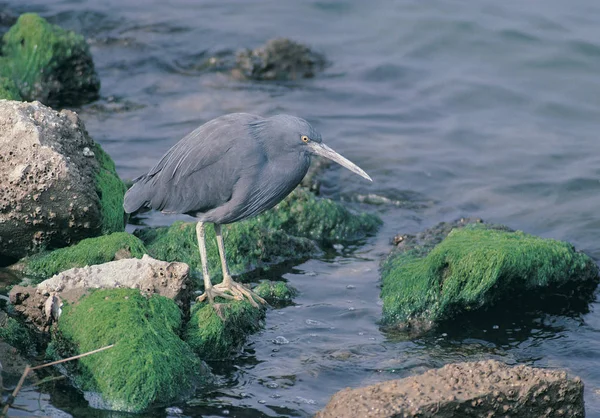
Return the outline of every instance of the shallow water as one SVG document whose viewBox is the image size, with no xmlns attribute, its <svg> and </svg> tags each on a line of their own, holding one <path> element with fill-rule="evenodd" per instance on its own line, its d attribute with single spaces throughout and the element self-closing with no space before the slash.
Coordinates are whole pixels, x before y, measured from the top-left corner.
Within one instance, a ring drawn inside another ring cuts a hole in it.
<svg viewBox="0 0 600 418">
<path fill-rule="evenodd" d="M 112 155 L 123 178 L 133 178 L 148 169 L 176 141 L 198 125 L 225 112 L 244 111 L 267 115 L 283 112 L 305 117 L 321 131 L 326 142 L 366 170 L 374 179 L 373 185 L 336 166 L 325 174 L 323 193 L 360 209 L 378 212 L 386 222 L 380 233 L 361 246 L 273 273 L 301 290 L 295 306 L 269 311 L 265 330 L 253 336 L 234 364 L 214 365 L 220 382 L 180 409 L 187 416 L 307 416 L 320 409 L 337 390 L 417 373 L 449 362 L 487 358 L 567 369 L 584 378 L 588 416 L 600 416 L 600 316 L 595 302 L 590 313 L 572 318 L 536 315 L 452 330 L 422 340 L 405 341 L 379 331 L 378 262 L 389 249 L 389 238 L 399 232 L 415 232 L 436 223 L 464 216 L 475 216 L 538 235 L 570 241 L 599 260 L 600 256 L 600 142 L 597 137 L 600 118 L 600 3 L 591 0 L 531 2 L 513 1 L 344 1 L 171 1 L 13 0 L 4 4 L 12 12 L 36 11 L 56 23 L 86 34 L 102 81 L 102 100 L 78 110 L 92 136 Z M 314 79 L 282 83 L 237 81 L 224 74 L 206 70 L 201 64 L 210 56 L 259 45 L 276 36 L 286 36 L 314 47 L 328 57 L 330 66 Z M 39 405 L 50 404 L 76 416 L 118 416 L 87 408 L 84 399 L 72 391 L 57 390 L 45 395 Z M 389 202 L 378 206 L 359 205 L 370 193 Z M 168 224 L 174 218 L 153 214 L 146 222 L 153 225 Z M 34 391 L 27 407 L 41 411 Z M 170 414 L 159 408 L 156 417 Z"/>
</svg>

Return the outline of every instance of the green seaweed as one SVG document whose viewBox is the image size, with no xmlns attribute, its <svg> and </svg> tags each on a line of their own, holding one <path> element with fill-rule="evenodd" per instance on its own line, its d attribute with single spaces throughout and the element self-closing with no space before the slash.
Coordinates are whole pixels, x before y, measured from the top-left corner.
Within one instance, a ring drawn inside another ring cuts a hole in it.
<svg viewBox="0 0 600 418">
<path fill-rule="evenodd" d="M 29 257 L 22 260 L 24 274 L 37 279 L 46 279 L 58 273 L 72 268 L 105 263 L 113 260 L 117 257 L 124 258 L 131 257 L 140 258 L 147 252 L 142 242 L 134 236 L 125 232 L 119 232 L 99 237 L 85 239 L 73 246 L 59 249 L 50 252 L 40 253 Z"/>
<path fill-rule="evenodd" d="M 227 254 L 228 265 L 232 274 L 237 275 L 250 271 L 256 268 L 287 260 L 304 258 L 316 254 L 318 250 L 312 241 L 304 238 L 292 237 L 281 231 L 268 231 L 253 218 L 247 221 L 226 225 L 222 228 Z M 169 227 L 140 229 L 134 233 L 145 243 L 149 255 L 157 259 L 170 262 L 178 261 L 187 263 L 190 267 L 193 277 L 201 278 L 201 266 L 196 233 L 196 223 L 175 222 Z M 213 225 L 207 225 L 206 232 L 208 267 L 214 283 L 218 282 L 222 277 L 220 260 Z"/>
<path fill-rule="evenodd" d="M 448 236 L 425 256 L 417 249 L 394 254 L 383 263 L 382 274 L 383 324 L 403 327 L 428 328 L 432 324 L 505 302 L 527 301 L 535 294 L 534 301 L 538 301 L 543 293 L 564 295 L 568 299 L 590 296 L 598 282 L 598 268 L 591 258 L 575 250 L 571 244 L 550 239 L 544 239 L 523 233 L 496 229 L 480 224 L 473 224 L 460 229 L 453 229 Z"/>
<path fill-rule="evenodd" d="M 100 166 L 99 171 L 96 176 L 96 191 L 99 197 L 102 220 L 102 234 L 108 234 L 123 231 L 126 223 L 126 215 L 123 209 L 123 203 L 124 195 L 127 189 L 125 185 L 116 172 L 115 164 L 108 154 L 103 150 L 99 144 L 95 143 L 93 152 Z"/>
<path fill-rule="evenodd" d="M 12 100 L 21 101 L 22 99 L 17 87 L 13 80 L 9 78 L 0 76 L 0 99 Z M 0 67 L 2 66 L 3 60 L 0 60 Z"/>
<path fill-rule="evenodd" d="M 248 335 L 257 331 L 262 327 L 262 320 L 266 314 L 264 306 L 256 308 L 246 301 L 230 301 L 232 302 L 216 303 L 214 307 L 206 303 L 198 303 L 193 306 L 190 320 L 187 325 L 185 332 L 185 340 L 198 356 L 206 360 L 222 360 L 227 358 L 245 342 Z"/>
<path fill-rule="evenodd" d="M 332 200 L 317 197 L 305 188 L 298 187 L 275 208 L 260 215 L 256 218 L 256 222 L 273 231 L 282 230 L 292 236 L 305 237 L 326 245 L 341 242 L 354 241 L 375 233 L 382 224 L 381 220 L 378 216 L 368 213 L 355 214 L 349 210 L 341 203 Z"/>
<path fill-rule="evenodd" d="M 30 355 L 35 352 L 36 346 L 36 342 L 30 330 L 15 319 L 11 317 L 8 317 L 4 325 L 0 327 L 0 340 L 2 340 L 18 350 L 21 354 Z"/>
<path fill-rule="evenodd" d="M 293 287 L 286 282 L 280 281 L 274 281 L 262 280 L 253 290 L 256 294 L 266 300 L 271 305 L 280 306 L 289 304 L 298 293 L 297 289 Z"/>
<path fill-rule="evenodd" d="M 59 331 L 54 338 L 61 338 L 72 344 L 76 352 L 83 353 L 113 344 L 114 348 L 79 359 L 79 372 L 76 381 L 82 390 L 97 391 L 111 409 L 132 412 L 142 412 L 155 403 L 163 404 L 174 401 L 191 394 L 196 384 L 203 379 L 202 373 L 206 373 L 201 362 L 186 343 L 179 338 L 177 334 L 182 324 L 181 312 L 173 300 L 157 295 L 143 297 L 138 290 L 130 289 L 95 290 L 75 304 L 65 306 L 58 324 Z M 53 346 L 58 347 L 66 345 L 60 343 Z"/>
<path fill-rule="evenodd" d="M 10 78 L 14 81 L 23 99 L 27 101 L 38 100 L 47 105 L 53 106 L 76 105 L 97 99 L 100 86 L 88 45 L 83 36 L 51 24 L 35 13 L 26 13 L 21 15 L 17 21 L 2 38 L 2 54 L 4 59 L 0 69 L 0 75 Z"/>
</svg>

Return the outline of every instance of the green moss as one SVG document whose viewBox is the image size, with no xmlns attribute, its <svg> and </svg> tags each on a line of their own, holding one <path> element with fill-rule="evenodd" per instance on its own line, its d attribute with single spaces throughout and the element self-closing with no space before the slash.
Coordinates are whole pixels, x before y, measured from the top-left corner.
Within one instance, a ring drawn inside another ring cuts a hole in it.
<svg viewBox="0 0 600 418">
<path fill-rule="evenodd" d="M 202 358 L 208 360 L 221 360 L 229 357 L 233 351 L 238 350 L 245 341 L 248 335 L 259 330 L 262 326 L 261 322 L 265 314 L 265 307 L 255 308 L 247 301 L 233 301 L 218 304 L 214 307 L 206 303 L 200 303 L 193 306 L 190 320 L 187 325 L 185 333 L 185 339 L 195 352 Z M 221 316 L 216 313 L 218 309 Z"/>
<path fill-rule="evenodd" d="M 96 190 L 100 199 L 102 222 L 102 234 L 108 234 L 123 231 L 126 221 L 126 216 L 123 209 L 123 203 L 124 195 L 127 189 L 125 185 L 121 180 L 116 172 L 115 164 L 108 154 L 103 150 L 99 144 L 95 143 L 94 150 L 94 154 L 100 165 L 100 169 L 96 177 Z"/>
<path fill-rule="evenodd" d="M 286 282 L 279 281 L 275 281 L 262 280 L 253 290 L 255 293 L 267 301 L 271 305 L 279 306 L 289 304 L 298 293 L 297 289 L 293 287 Z"/>
<path fill-rule="evenodd" d="M 20 16 L 18 20 L 2 38 L 2 53 L 5 58 L 5 65 L 0 66 L 1 75 L 11 78 L 15 83 L 22 97 L 27 101 L 38 100 L 47 105 L 54 106 L 75 105 L 88 102 L 97 98 L 100 85 L 89 49 L 84 37 L 51 24 L 36 14 L 27 13 Z"/>
<path fill-rule="evenodd" d="M 0 76 L 0 99 L 12 100 L 21 101 L 22 99 L 20 95 L 17 87 L 13 80 L 9 78 Z M 3 61 L 0 59 L 0 67 Z"/>
<path fill-rule="evenodd" d="M 292 237 L 281 231 L 269 231 L 257 222 L 255 218 L 242 222 L 226 225 L 222 228 L 226 247 L 228 264 L 232 274 L 237 275 L 270 264 L 293 259 L 301 259 L 315 254 L 319 251 L 309 239 Z M 190 266 L 193 276 L 197 278 L 201 277 L 201 267 L 196 232 L 196 223 L 175 222 L 170 227 L 156 228 L 149 228 L 136 231 L 136 235 L 140 237 L 145 244 L 149 254 L 154 258 L 170 262 L 175 261 L 185 262 Z M 213 282 L 217 282 L 222 275 L 219 255 L 214 230 L 211 225 L 207 225 L 206 232 L 208 264 Z"/>
<path fill-rule="evenodd" d="M 23 260 L 24 267 L 23 272 L 27 275 L 39 279 L 46 279 L 58 273 L 72 268 L 104 263 L 114 260 L 117 253 L 121 258 L 130 257 L 141 258 L 146 252 L 144 245 L 137 237 L 125 232 L 120 232 L 104 236 L 85 239 L 73 246 L 34 255 Z"/>
<path fill-rule="evenodd" d="M 333 243 L 351 241 L 364 238 L 368 235 L 376 232 L 382 223 L 381 219 L 375 215 L 367 213 L 355 214 L 344 207 L 341 203 L 328 199 L 319 198 L 306 189 L 299 187 L 293 191 L 290 195 L 275 208 L 258 216 L 256 222 L 273 231 L 281 230 L 293 236 L 309 238 L 323 244 L 329 245 Z"/>
<path fill-rule="evenodd" d="M 13 318 L 9 317 L 4 325 L 0 327 L 0 340 L 2 340 L 18 350 L 21 354 L 29 355 L 35 352 L 36 346 L 35 340 L 29 329 Z"/>
<path fill-rule="evenodd" d="M 178 337 L 177 333 L 181 325 L 181 312 L 171 299 L 156 295 L 146 298 L 134 289 L 96 290 L 73 305 L 65 306 L 58 324 L 60 337 L 70 341 L 80 354 L 112 344 L 116 345 L 108 350 L 79 359 L 80 374 L 77 381 L 83 390 L 97 391 L 112 409 L 133 412 L 145 411 L 151 404 L 172 402 L 190 393 L 201 377 L 200 372 L 203 368 L 200 360 L 194 355 L 189 346 Z"/>
<path fill-rule="evenodd" d="M 390 256 L 382 266 L 383 324 L 427 329 L 430 324 L 451 319 L 468 312 L 491 307 L 502 302 L 513 302 L 536 303 L 544 294 L 561 295 L 567 300 L 589 297 L 598 282 L 598 270 L 596 264 L 587 256 L 578 252 L 568 243 L 535 237 L 524 233 L 495 229 L 477 223 L 461 229 L 452 230 L 448 236 L 425 256 L 418 248 Z"/>
</svg>

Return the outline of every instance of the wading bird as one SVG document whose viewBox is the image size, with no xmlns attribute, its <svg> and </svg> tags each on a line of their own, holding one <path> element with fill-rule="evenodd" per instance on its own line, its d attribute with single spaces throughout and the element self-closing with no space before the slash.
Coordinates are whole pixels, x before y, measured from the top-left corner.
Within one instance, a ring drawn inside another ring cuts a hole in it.
<svg viewBox="0 0 600 418">
<path fill-rule="evenodd" d="M 267 118 L 245 113 L 234 113 L 211 120 L 190 133 L 173 146 L 149 172 L 134 180 L 134 184 L 125 194 L 124 209 L 128 214 L 145 206 L 167 213 L 188 214 L 198 219 L 196 229 L 205 289 L 198 301 L 207 299 L 213 305 L 215 297 L 240 300 L 247 298 L 254 306 L 258 306 L 256 301 L 264 303 L 263 299 L 232 279 L 227 264 L 221 225 L 236 222 L 259 214 L 273 207 L 287 196 L 301 181 L 307 172 L 311 161 L 311 155 L 319 155 L 332 160 L 370 181 L 370 177 L 359 167 L 322 143 L 321 135 L 304 119 L 287 115 L 278 115 Z M 223 283 L 213 286 L 208 272 L 205 236 L 205 223 L 214 223 L 223 276 Z"/>
</svg>

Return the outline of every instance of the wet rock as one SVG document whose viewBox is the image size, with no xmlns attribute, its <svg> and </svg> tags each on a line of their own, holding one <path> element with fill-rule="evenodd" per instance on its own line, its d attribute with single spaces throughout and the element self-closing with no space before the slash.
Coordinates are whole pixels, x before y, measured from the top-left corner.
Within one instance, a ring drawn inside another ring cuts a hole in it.
<svg viewBox="0 0 600 418">
<path fill-rule="evenodd" d="M 70 362 L 65 366 L 81 391 L 95 393 L 95 406 L 113 410 L 141 413 L 154 404 L 165 404 L 182 400 L 192 395 L 196 386 L 210 377 L 210 371 L 178 335 L 182 326 L 182 313 L 174 301 L 159 295 L 142 295 L 138 289 L 98 289 L 82 297 L 77 303 L 65 304 L 58 323 L 58 329 L 48 350 L 57 358 L 90 351 L 113 344 L 114 348 L 82 358 L 76 362 Z"/>
<path fill-rule="evenodd" d="M 0 75 L 14 80 L 21 97 L 28 101 L 37 100 L 52 107 L 75 106 L 98 99 L 100 84 L 88 46 L 84 37 L 51 24 L 36 14 L 27 13 L 20 16 L 18 20 L 2 38 L 2 58 L 0 62 Z"/>
<path fill-rule="evenodd" d="M 226 244 L 228 265 L 232 274 L 237 275 L 259 268 L 289 260 L 307 258 L 319 253 L 318 248 L 311 240 L 289 236 L 284 231 L 273 231 L 266 229 L 251 219 L 246 222 L 240 222 L 228 225 L 223 228 L 224 239 Z M 193 277 L 202 278 L 195 223 L 174 222 L 170 227 L 148 228 L 135 231 L 136 235 L 143 241 L 150 255 L 155 258 L 167 261 L 181 261 L 187 263 L 191 268 Z M 206 227 L 206 235 L 208 262 L 208 266 L 213 283 L 217 283 L 222 277 L 221 265 L 214 230 L 211 225 Z"/>
<path fill-rule="evenodd" d="M 256 308 L 246 301 L 223 301 L 223 303 L 217 303 L 214 307 L 206 303 L 196 303 L 192 309 L 191 319 L 186 326 L 185 335 L 185 340 L 199 357 L 206 360 L 225 360 L 240 349 L 248 336 L 262 328 L 266 309 L 264 305 Z"/>
<path fill-rule="evenodd" d="M 35 338 L 31 331 L 14 318 L 9 316 L 4 312 L 0 310 L 0 340 L 12 346 L 20 353 L 24 355 L 33 355 L 36 351 L 36 343 Z"/>
<path fill-rule="evenodd" d="M 303 188 L 297 188 L 291 195 L 273 209 L 253 218 L 228 225 L 223 228 L 229 266 L 232 274 L 237 275 L 259 268 L 291 260 L 298 260 L 319 254 L 318 243 L 327 247 L 337 242 L 346 242 L 361 239 L 375 232 L 381 224 L 381 220 L 375 215 L 363 213 L 359 214 L 353 213 L 338 202 L 328 199 L 321 199 Z M 149 228 L 137 230 L 134 234 L 142 240 L 152 257 L 167 261 L 181 261 L 189 264 L 195 277 L 201 277 L 201 267 L 195 228 L 195 223 L 176 222 L 167 228 Z M 208 266 L 212 277 L 218 280 L 221 276 L 220 260 L 213 228 L 206 228 L 207 239 Z"/>
<path fill-rule="evenodd" d="M 37 102 L 29 103 L 0 100 L 0 258 L 19 258 L 38 251 L 43 248 L 51 249 L 66 246 L 87 237 L 123 230 L 125 218 L 122 205 L 125 188 L 115 171 L 113 162 L 88 135 L 82 122 L 75 113 L 67 110 L 57 112 Z"/>
<path fill-rule="evenodd" d="M 116 232 L 111 234 L 93 238 L 87 238 L 72 246 L 48 252 L 42 252 L 26 258 L 10 268 L 20 271 L 29 278 L 41 281 L 61 272 L 72 268 L 89 266 L 127 258 L 141 258 L 147 251 L 143 244 L 137 237 L 125 232 Z"/>
<path fill-rule="evenodd" d="M 447 418 L 507 416 L 525 418 L 584 417 L 583 382 L 578 378 L 569 378 L 565 372 L 535 368 L 523 365 L 510 367 L 494 360 L 477 362 L 449 364 L 440 369 L 432 370 L 420 375 L 382 383 L 358 389 L 345 389 L 334 395 L 326 407 L 315 418 L 360 417 L 381 418 L 404 417 L 425 417 Z"/>
<path fill-rule="evenodd" d="M 244 50 L 239 52 L 236 57 L 236 66 L 233 71 L 234 77 L 259 80 L 293 80 L 314 77 L 315 73 L 324 69 L 326 62 L 324 57 L 303 45 L 288 39 L 279 38 L 268 41 L 265 45 L 253 50 Z"/>
<path fill-rule="evenodd" d="M 42 330 L 47 330 L 50 324 L 59 320 L 64 302 L 73 303 L 77 302 L 92 289 L 103 289 L 126 288 L 137 289 L 144 295 L 157 294 L 172 299 L 183 313 L 185 318 L 189 316 L 189 309 L 192 287 L 189 277 L 189 267 L 183 263 L 170 263 L 153 259 L 145 254 L 141 259 L 131 258 L 80 268 L 75 268 L 64 271 L 42 282 L 35 287 L 14 286 L 9 295 L 16 311 L 22 313 L 31 322 Z"/>
<path fill-rule="evenodd" d="M 27 360 L 19 354 L 18 350 L 5 341 L 0 336 L 0 391 L 5 388 L 15 387 L 23 372 L 28 364 Z M 34 382 L 38 380 L 35 372 L 30 372 L 27 383 Z"/>
<path fill-rule="evenodd" d="M 506 227 L 463 220 L 454 224 L 441 224 L 415 237 L 401 236 L 396 238 L 397 248 L 382 265 L 383 324 L 417 334 L 428 330 L 438 323 L 454 319 L 462 315 L 478 314 L 496 307 L 503 307 L 507 309 L 543 309 L 555 312 L 560 309 L 580 309 L 589 303 L 599 282 L 598 268 L 591 258 L 577 251 L 569 243 L 535 237 L 519 231 L 511 231 Z"/>
<path fill-rule="evenodd" d="M 256 294 L 266 300 L 270 305 L 277 306 L 282 306 L 289 305 L 298 293 L 297 289 L 293 287 L 286 282 L 262 280 L 253 290 Z"/>
</svg>

